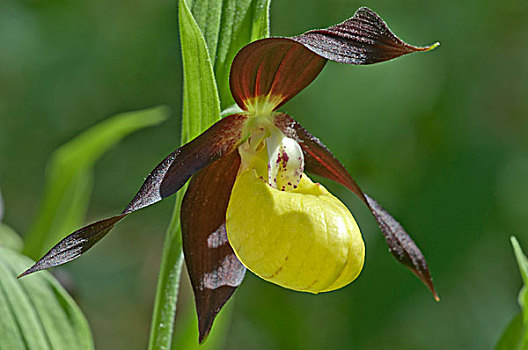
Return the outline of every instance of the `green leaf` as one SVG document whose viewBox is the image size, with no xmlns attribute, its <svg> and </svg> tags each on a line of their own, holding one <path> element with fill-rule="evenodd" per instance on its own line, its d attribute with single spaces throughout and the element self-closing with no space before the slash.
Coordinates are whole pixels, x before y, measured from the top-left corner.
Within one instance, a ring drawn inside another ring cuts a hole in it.
<svg viewBox="0 0 528 350">
<path fill-rule="evenodd" d="M 518 299 L 519 305 L 521 306 L 522 312 L 514 317 L 504 332 L 496 346 L 496 350 L 528 350 L 528 295 L 527 291 L 528 281 L 528 260 L 522 250 L 516 238 L 513 235 L 510 239 L 524 284 L 519 294 Z"/>
<path fill-rule="evenodd" d="M 186 3 L 190 13 L 194 20 L 205 41 L 206 46 L 213 65 L 215 59 L 221 22 L 221 18 L 223 7 L 222 1 L 214 0 L 187 0 Z"/>
<path fill-rule="evenodd" d="M 187 4 L 205 40 L 218 85 L 218 90 L 222 107 L 225 108 L 234 103 L 230 92 L 228 79 L 232 61 L 238 51 L 245 45 L 251 42 L 269 36 L 269 12 L 270 0 L 188 0 Z"/>
<path fill-rule="evenodd" d="M 11 249 L 17 251 L 21 251 L 23 247 L 23 242 L 21 238 L 12 228 L 5 224 L 0 223 L 0 245 Z"/>
<path fill-rule="evenodd" d="M 182 134 L 181 143 L 182 145 L 193 139 L 219 119 L 220 115 L 220 107 L 215 80 L 210 58 L 204 37 L 188 7 L 185 0 L 179 0 L 179 7 L 180 32 L 181 40 L 181 47 L 184 75 L 183 111 L 182 120 Z"/>
<path fill-rule="evenodd" d="M 218 42 L 214 64 L 214 69 L 222 108 L 226 108 L 234 103 L 229 86 L 229 74 L 232 61 L 238 51 L 247 44 L 253 41 L 264 38 L 269 36 L 269 14 L 270 0 L 225 0 L 222 15 L 219 34 L 220 39 Z"/>
<path fill-rule="evenodd" d="M 523 281 L 524 285 L 519 294 L 518 300 L 522 310 L 523 316 L 523 321 L 525 325 L 528 324 L 528 293 L 527 295 L 526 290 L 528 283 L 528 260 L 524 254 L 516 238 L 512 236 L 510 239 L 514 250 L 515 255 Z"/>
<path fill-rule="evenodd" d="M 495 350 L 524 350 L 528 349 L 528 344 L 525 336 L 526 332 L 526 328 L 523 324 L 523 318 L 522 313 L 518 313 L 512 320 L 502 335 L 500 339 L 495 348 Z"/>
<path fill-rule="evenodd" d="M 94 347 L 90 330 L 88 324 L 81 311 L 70 296 L 48 272 L 42 272 L 30 279 L 16 280 L 17 273 L 32 263 L 30 259 L 6 247 L 0 247 L 0 316 L 0 349 L 8 349 L 12 350 L 21 349 L 93 349 Z"/>
<path fill-rule="evenodd" d="M 142 128 L 158 124 L 166 119 L 169 111 L 164 107 L 158 107 L 144 110 L 120 114 L 104 121 L 89 129 L 56 150 L 49 161 L 44 196 L 34 223 L 27 236 L 23 253 L 34 259 L 38 258 L 62 237 L 82 224 L 89 201 L 93 182 L 93 167 L 95 163 L 107 150 L 129 134 Z"/>
<path fill-rule="evenodd" d="M 517 240 L 513 235 L 511 238 L 510 236 L 511 243 L 513 247 L 515 255 L 521 274 L 523 281 L 525 285 L 528 285 L 528 260 L 524 254 Z"/>
</svg>

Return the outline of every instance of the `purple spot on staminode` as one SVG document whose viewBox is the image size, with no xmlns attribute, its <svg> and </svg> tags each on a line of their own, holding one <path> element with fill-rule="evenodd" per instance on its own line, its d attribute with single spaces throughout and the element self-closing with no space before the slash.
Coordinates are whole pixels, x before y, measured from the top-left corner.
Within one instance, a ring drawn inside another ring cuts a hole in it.
<svg viewBox="0 0 528 350">
<path fill-rule="evenodd" d="M 283 151 L 282 154 L 283 160 L 284 158 L 284 163 L 287 163 L 289 161 L 289 157 L 285 151 Z"/>
</svg>

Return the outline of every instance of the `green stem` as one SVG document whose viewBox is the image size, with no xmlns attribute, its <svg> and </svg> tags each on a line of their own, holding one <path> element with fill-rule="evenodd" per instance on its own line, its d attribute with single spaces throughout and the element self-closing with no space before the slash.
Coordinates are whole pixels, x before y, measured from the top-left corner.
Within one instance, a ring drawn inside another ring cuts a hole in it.
<svg viewBox="0 0 528 350">
<path fill-rule="evenodd" d="M 176 308 L 183 258 L 180 223 L 180 210 L 181 204 L 186 188 L 186 186 L 178 192 L 175 205 L 170 223 L 167 232 L 162 255 L 155 299 L 155 302 L 151 326 L 149 345 L 149 350 L 166 349 L 170 349 L 172 340 L 174 325 L 174 317 Z"/>
</svg>

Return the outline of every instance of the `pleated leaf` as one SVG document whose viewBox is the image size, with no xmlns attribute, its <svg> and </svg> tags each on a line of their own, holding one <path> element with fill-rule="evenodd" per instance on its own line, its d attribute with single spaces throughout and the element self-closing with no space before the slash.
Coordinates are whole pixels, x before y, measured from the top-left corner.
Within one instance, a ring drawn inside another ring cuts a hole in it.
<svg viewBox="0 0 528 350">
<path fill-rule="evenodd" d="M 17 251 L 21 251 L 23 247 L 23 242 L 21 238 L 12 228 L 5 224 L 0 222 L 0 245 L 11 249 Z"/>
<path fill-rule="evenodd" d="M 17 271 L 32 263 L 30 259 L 8 248 L 0 246 L 0 349 L 13 350 L 21 349 L 50 350 L 60 349 L 69 350 L 78 349 L 82 350 L 94 348 L 91 333 L 87 322 L 79 308 L 68 294 L 50 274 L 45 272 L 30 279 L 16 280 Z"/>
</svg>

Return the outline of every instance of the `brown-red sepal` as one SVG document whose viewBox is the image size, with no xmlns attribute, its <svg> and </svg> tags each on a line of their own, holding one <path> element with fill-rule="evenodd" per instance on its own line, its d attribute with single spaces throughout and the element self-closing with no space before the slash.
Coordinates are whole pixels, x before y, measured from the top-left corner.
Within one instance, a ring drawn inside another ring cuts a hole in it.
<svg viewBox="0 0 528 350">
<path fill-rule="evenodd" d="M 182 203 L 180 217 L 184 254 L 186 263 L 194 293 L 199 325 L 199 343 L 203 342 L 210 330 L 217 314 L 243 280 L 246 269 L 237 258 L 228 242 L 225 224 L 225 216 L 231 192 L 240 164 L 240 158 L 237 152 L 233 152 L 228 156 L 220 159 L 208 166 L 192 177 Z"/>
<path fill-rule="evenodd" d="M 274 118 L 274 123 L 285 135 L 298 141 L 303 151 L 305 163 L 305 170 L 310 173 L 333 180 L 345 186 L 357 195 L 368 207 L 376 220 L 387 243 L 390 251 L 398 261 L 406 266 L 430 289 L 435 299 L 439 300 L 424 256 L 416 244 L 399 223 L 374 200 L 364 193 L 342 164 L 332 154 L 321 141 L 311 134 L 292 118 L 284 113 L 277 113 Z"/>
<path fill-rule="evenodd" d="M 314 80 L 324 67 L 326 60 L 310 51 L 301 44 L 289 38 L 268 38 L 259 40 L 247 45 L 239 51 L 232 63 L 230 74 L 230 84 L 231 92 L 235 101 L 244 111 L 264 102 L 270 104 L 271 109 L 275 110 L 294 96 Z"/>
<path fill-rule="evenodd" d="M 58 243 L 38 261 L 31 267 L 18 276 L 19 278 L 35 272 L 43 270 L 63 264 L 75 259 L 81 255 L 106 235 L 115 224 L 128 214 L 121 214 L 110 218 L 102 220 L 84 227 L 74 232 L 63 239 Z"/>
<path fill-rule="evenodd" d="M 384 21 L 375 12 L 363 6 L 355 12 L 353 17 L 337 25 L 324 29 L 310 31 L 295 37 L 278 37 L 259 40 L 247 45 L 239 51 L 232 63 L 230 75 L 230 87 L 234 100 L 244 110 L 257 109 L 259 104 L 268 103 L 267 108 L 275 110 L 293 97 L 313 81 L 323 68 L 327 60 L 350 64 L 363 65 L 386 61 L 412 52 L 432 50 L 438 43 L 424 47 L 413 46 L 404 42 L 392 33 Z"/>
<path fill-rule="evenodd" d="M 177 192 L 193 174 L 220 158 L 234 151 L 240 142 L 248 116 L 244 114 L 234 114 L 221 119 L 204 132 L 166 157 L 149 175 L 132 201 L 128 204 L 123 213 L 132 212 L 152 204 Z"/>
<path fill-rule="evenodd" d="M 363 65 L 386 61 L 407 54 L 419 51 L 427 51 L 435 48 L 439 43 L 424 47 L 414 46 L 406 43 L 393 34 L 381 17 L 367 7 L 361 7 L 351 18 L 341 23 L 325 29 L 313 30 L 292 38 L 294 40 L 305 45 L 308 49 L 325 58 L 336 62 L 359 65 Z"/>
<path fill-rule="evenodd" d="M 234 152 L 241 140 L 246 121 L 249 116 L 241 114 L 234 114 L 220 120 L 196 138 L 179 148 L 163 160 L 149 175 L 136 195 L 121 214 L 86 226 L 65 237 L 28 270 L 22 273 L 19 277 L 38 271 L 63 264 L 77 258 L 89 249 L 110 231 L 116 223 L 131 213 L 157 202 L 177 192 L 193 174 L 217 160 L 232 153 L 238 154 Z"/>
</svg>

